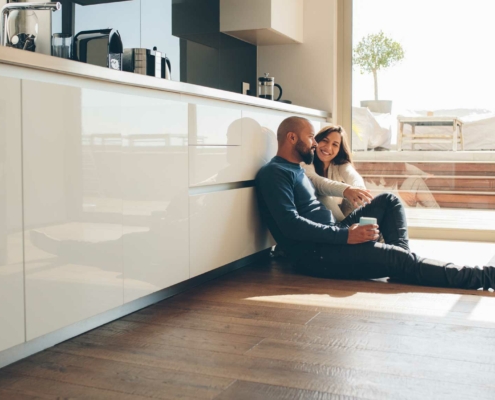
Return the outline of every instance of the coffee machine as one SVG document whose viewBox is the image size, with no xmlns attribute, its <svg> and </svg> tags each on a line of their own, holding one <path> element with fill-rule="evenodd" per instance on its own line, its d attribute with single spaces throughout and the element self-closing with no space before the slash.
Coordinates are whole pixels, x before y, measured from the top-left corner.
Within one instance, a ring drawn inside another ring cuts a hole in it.
<svg viewBox="0 0 495 400">
<path fill-rule="evenodd" d="M 73 38 L 73 57 L 75 60 L 116 70 L 122 70 L 123 48 L 121 37 L 118 31 L 114 29 L 102 29 L 98 30 L 81 31 Z"/>
</svg>

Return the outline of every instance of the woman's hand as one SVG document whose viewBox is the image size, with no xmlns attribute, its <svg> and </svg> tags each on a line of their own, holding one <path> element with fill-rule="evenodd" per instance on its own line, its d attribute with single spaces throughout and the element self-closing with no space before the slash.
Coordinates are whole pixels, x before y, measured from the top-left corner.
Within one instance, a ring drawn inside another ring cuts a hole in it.
<svg viewBox="0 0 495 400">
<path fill-rule="evenodd" d="M 378 225 L 374 224 L 364 225 L 354 224 L 349 227 L 348 234 L 348 239 L 347 244 L 358 244 L 370 241 L 375 241 L 379 239 L 379 234 Z"/>
<path fill-rule="evenodd" d="M 348 199 L 355 208 L 362 206 L 370 202 L 373 198 L 373 197 L 368 189 L 364 189 L 353 187 L 351 186 L 344 190 L 343 194 L 346 199 Z"/>
</svg>

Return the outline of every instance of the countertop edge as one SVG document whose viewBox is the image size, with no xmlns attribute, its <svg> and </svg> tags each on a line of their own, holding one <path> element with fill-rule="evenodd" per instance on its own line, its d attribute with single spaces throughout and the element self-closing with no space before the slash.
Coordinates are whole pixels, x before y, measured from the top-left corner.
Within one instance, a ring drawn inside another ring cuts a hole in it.
<svg viewBox="0 0 495 400">
<path fill-rule="evenodd" d="M 330 118 L 331 114 L 327 112 L 290 104 L 280 103 L 255 97 L 207 87 L 180 82 L 162 79 L 121 71 L 117 71 L 101 67 L 36 53 L 0 46 L 0 64 L 4 64 L 86 78 L 138 87 L 177 93 L 208 98 L 276 110 L 295 113 L 313 117 Z"/>
</svg>

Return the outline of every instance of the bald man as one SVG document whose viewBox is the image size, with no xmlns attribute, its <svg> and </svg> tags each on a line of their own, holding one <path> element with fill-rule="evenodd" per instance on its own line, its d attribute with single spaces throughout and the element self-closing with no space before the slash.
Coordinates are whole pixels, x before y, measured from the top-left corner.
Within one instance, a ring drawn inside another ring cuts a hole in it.
<svg viewBox="0 0 495 400">
<path fill-rule="evenodd" d="M 307 165 L 312 162 L 316 146 L 314 129 L 308 120 L 298 117 L 290 117 L 283 121 L 277 130 L 278 150 L 277 155 L 257 173 L 256 186 L 261 215 L 278 244 L 291 260 L 302 272 L 322 277 L 348 279 L 369 279 L 387 277 L 397 278 L 406 282 L 430 286 L 482 289 L 495 288 L 495 267 L 461 267 L 453 264 L 422 258 L 410 251 L 409 246 L 405 212 L 399 199 L 392 194 L 384 193 L 373 198 L 368 191 L 352 187 L 340 188 L 342 196 L 355 203 L 365 204 L 338 224 L 331 213 L 317 200 L 315 190 L 300 164 L 303 160 Z M 358 225 L 360 217 L 372 217 L 377 219 L 377 225 Z M 381 231 L 385 243 L 376 242 Z"/>
</svg>

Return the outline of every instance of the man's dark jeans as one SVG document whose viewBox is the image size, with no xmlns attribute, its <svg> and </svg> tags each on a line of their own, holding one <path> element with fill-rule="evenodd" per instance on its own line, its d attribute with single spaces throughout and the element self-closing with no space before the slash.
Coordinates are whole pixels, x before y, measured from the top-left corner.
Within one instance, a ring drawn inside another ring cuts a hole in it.
<svg viewBox="0 0 495 400">
<path fill-rule="evenodd" d="M 491 267 L 480 268 L 462 267 L 453 264 L 422 258 L 410 252 L 407 234 L 407 227 L 404 209 L 398 198 L 392 194 L 386 193 L 377 196 L 368 204 L 357 209 L 341 222 L 340 226 L 347 227 L 359 222 L 360 217 L 373 217 L 377 219 L 380 231 L 386 243 L 370 242 L 354 245 L 342 245 L 318 244 L 309 252 L 305 258 L 296 263 L 303 273 L 324 277 L 344 279 L 368 279 L 390 277 L 411 283 L 429 286 L 464 288 L 468 289 L 491 288 L 495 287 L 495 268 Z"/>
</svg>

